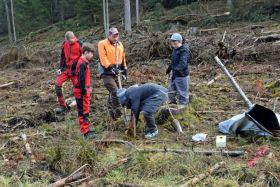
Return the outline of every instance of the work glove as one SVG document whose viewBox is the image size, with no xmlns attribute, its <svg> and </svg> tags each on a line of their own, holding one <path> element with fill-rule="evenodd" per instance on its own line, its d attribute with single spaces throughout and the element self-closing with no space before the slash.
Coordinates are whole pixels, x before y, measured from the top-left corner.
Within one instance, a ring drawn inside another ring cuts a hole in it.
<svg viewBox="0 0 280 187">
<path fill-rule="evenodd" d="M 122 77 L 124 81 L 127 81 L 128 79 L 128 73 L 127 69 L 124 69 L 123 72 L 123 76 Z"/>
<path fill-rule="evenodd" d="M 59 75 L 62 73 L 61 69 L 59 69 L 55 72 Z"/>
<path fill-rule="evenodd" d="M 112 68 L 111 71 L 113 74 L 118 75 L 120 72 L 120 70 L 116 68 Z"/>
<path fill-rule="evenodd" d="M 109 71 L 114 74 L 117 75 L 120 73 L 120 70 L 115 67 L 115 66 L 111 64 L 108 68 Z"/>
<path fill-rule="evenodd" d="M 166 71 L 166 75 L 168 75 L 171 71 L 172 70 L 171 66 L 169 66 Z"/>
</svg>

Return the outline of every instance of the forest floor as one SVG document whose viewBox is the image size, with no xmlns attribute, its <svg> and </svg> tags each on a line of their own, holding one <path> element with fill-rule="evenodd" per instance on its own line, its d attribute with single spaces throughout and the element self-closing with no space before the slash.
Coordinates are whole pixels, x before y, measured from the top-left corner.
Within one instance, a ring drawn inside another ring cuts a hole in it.
<svg viewBox="0 0 280 187">
<path fill-rule="evenodd" d="M 138 150 L 150 149 L 217 150 L 215 144 L 215 136 L 220 134 L 218 130 L 218 123 L 246 111 L 247 107 L 226 77 L 211 58 L 206 57 L 204 62 L 190 64 L 190 92 L 192 96 L 191 102 L 182 114 L 175 116 L 180 122 L 185 133 L 178 135 L 171 126 L 171 119 L 163 121 L 158 115 L 157 120 L 160 135 L 154 140 L 145 140 L 143 136 L 144 124 L 142 116 L 137 129 L 137 136 L 134 140 L 125 134 L 126 127 L 122 120 L 109 122 L 106 105 L 108 94 L 96 72 L 96 64 L 93 64 L 93 93 L 91 97 L 91 112 L 90 116 L 93 126 L 99 135 L 99 140 L 122 140 L 133 143 L 138 149 L 133 148 L 127 144 L 111 143 L 103 143 L 84 140 L 79 131 L 79 127 L 77 123 L 77 113 L 74 108 L 64 116 L 56 116 L 53 111 L 56 106 L 56 100 L 54 86 L 56 75 L 53 63 L 59 53 L 59 42 L 54 38 L 50 40 L 44 38 L 49 34 L 39 34 L 35 42 L 27 42 L 25 47 L 15 48 L 6 53 L 2 53 L 0 85 L 12 82 L 11 85 L 0 88 L 1 93 L 0 98 L 0 186 L 44 186 L 69 175 L 84 164 L 89 164 L 90 183 L 83 183 L 84 186 L 179 186 L 201 174 L 206 173 L 216 164 L 224 161 L 225 165 L 202 180 L 198 182 L 197 186 L 280 186 L 280 146 L 279 139 L 274 137 L 238 136 L 227 136 L 227 150 L 243 150 L 245 154 L 238 157 L 224 156 L 218 153 L 213 155 L 205 155 L 193 152 L 182 154 L 167 152 L 146 153 Z M 275 98 L 280 96 L 280 84 L 273 84 L 278 81 L 280 70 L 279 61 L 280 57 L 279 53 L 275 53 L 265 60 L 254 61 L 237 59 L 234 63 L 227 66 L 230 72 L 234 73 L 236 80 L 253 103 L 258 103 L 271 109 L 275 103 Z M 167 78 L 165 74 L 165 69 L 170 61 L 165 58 L 152 58 L 148 61 L 130 62 L 129 81 L 123 86 L 152 82 L 167 86 Z M 247 163 L 256 153 L 260 147 L 264 145 L 268 146 L 270 154 L 262 159 L 252 168 L 247 167 Z M 191 137 L 198 133 L 207 133 L 207 141 L 198 143 L 192 141 Z M 66 99 L 73 97 L 71 90 L 71 83 L 67 82 L 63 88 Z M 25 133 L 32 151 L 32 155 L 26 151 L 25 143 L 21 137 Z M 198 36 L 198 40 L 213 38 L 215 34 L 210 34 Z M 211 85 L 206 84 L 219 74 L 223 75 Z M 199 52 L 207 51 L 210 46 L 200 46 Z M 79 34 L 87 38 L 91 31 Z M 63 31 L 55 35 L 62 38 Z M 237 34 L 241 31 L 232 31 L 232 35 Z M 269 41 L 266 47 L 275 44 Z M 36 53 L 32 53 L 34 48 L 39 48 Z M 276 111 L 280 110 L 280 105 L 276 105 Z M 252 32 L 250 28 L 246 28 L 246 32 Z M 219 41 L 206 40 L 215 43 Z M 216 49 L 210 47 L 212 51 Z"/>
</svg>

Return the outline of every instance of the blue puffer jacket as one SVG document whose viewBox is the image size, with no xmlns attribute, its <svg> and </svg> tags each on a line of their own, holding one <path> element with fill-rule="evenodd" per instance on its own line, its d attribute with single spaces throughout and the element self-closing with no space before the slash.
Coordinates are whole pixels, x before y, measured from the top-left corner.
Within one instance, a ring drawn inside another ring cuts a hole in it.
<svg viewBox="0 0 280 187">
<path fill-rule="evenodd" d="M 168 72 L 170 72 L 172 69 L 172 78 L 180 77 L 184 77 L 189 75 L 188 64 L 190 56 L 189 48 L 188 44 L 184 43 L 180 48 L 174 49 L 173 48 L 172 55 L 172 62 L 169 67 L 167 71 Z"/>
<path fill-rule="evenodd" d="M 152 83 L 149 83 L 138 86 L 133 86 L 128 88 L 126 92 L 127 102 L 127 107 L 131 109 L 135 116 L 137 122 L 139 118 L 139 115 L 141 111 L 149 113 L 155 113 L 161 105 L 165 104 L 164 103 L 167 99 L 167 94 L 168 90 L 165 88 L 159 85 Z"/>
</svg>

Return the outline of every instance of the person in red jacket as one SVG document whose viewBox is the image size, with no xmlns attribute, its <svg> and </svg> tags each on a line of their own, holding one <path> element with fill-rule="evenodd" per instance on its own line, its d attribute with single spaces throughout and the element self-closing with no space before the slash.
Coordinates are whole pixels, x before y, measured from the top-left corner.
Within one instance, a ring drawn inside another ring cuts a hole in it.
<svg viewBox="0 0 280 187">
<path fill-rule="evenodd" d="M 89 62 L 93 57 L 94 50 L 94 46 L 92 44 L 88 43 L 84 43 L 82 49 L 82 55 L 79 59 L 77 63 L 76 70 L 76 72 L 74 80 L 74 90 L 73 90 L 77 105 L 78 117 L 79 124 L 80 126 L 80 130 L 83 135 L 87 139 L 95 138 L 95 134 L 93 130 L 90 130 L 89 126 L 90 126 L 89 118 L 90 106 L 90 94 L 91 90 L 90 85 L 90 69 Z"/>
<path fill-rule="evenodd" d="M 65 102 L 62 91 L 62 87 L 63 83 L 70 79 L 72 79 L 71 80 L 73 84 L 73 79 L 75 75 L 76 64 L 82 53 L 82 48 L 81 50 L 82 45 L 81 41 L 77 39 L 72 31 L 68 31 L 65 35 L 65 40 L 62 46 L 60 62 L 58 65 L 59 66 L 57 72 L 58 76 L 56 80 L 55 87 L 55 89 L 57 97 L 58 105 L 59 105 L 55 110 L 56 113 L 61 113 L 65 112 L 68 108 Z"/>
</svg>

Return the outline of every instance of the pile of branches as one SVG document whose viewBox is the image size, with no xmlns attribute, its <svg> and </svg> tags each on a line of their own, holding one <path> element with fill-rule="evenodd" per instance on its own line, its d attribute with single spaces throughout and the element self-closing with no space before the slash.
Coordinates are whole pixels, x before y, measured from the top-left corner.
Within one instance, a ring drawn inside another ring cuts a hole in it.
<svg viewBox="0 0 280 187">
<path fill-rule="evenodd" d="M 208 33 L 192 35 L 188 32 L 180 32 L 185 38 L 190 48 L 191 59 L 190 63 L 193 64 L 207 63 L 212 62 L 216 52 L 218 49 L 218 43 L 224 39 L 224 43 L 227 48 L 229 53 L 236 50 L 236 54 L 234 58 L 237 61 L 253 61 L 258 62 L 277 61 L 280 57 L 279 53 L 280 51 L 280 34 L 255 33 L 254 28 L 245 28 L 242 30 L 230 31 L 218 30 L 213 33 Z M 127 51 L 127 57 L 130 62 L 147 61 L 158 59 L 170 58 L 171 54 L 171 48 L 168 39 L 171 33 L 154 33 L 153 32 L 143 35 L 137 34 L 132 35 L 131 38 L 124 41 L 125 47 Z"/>
</svg>

